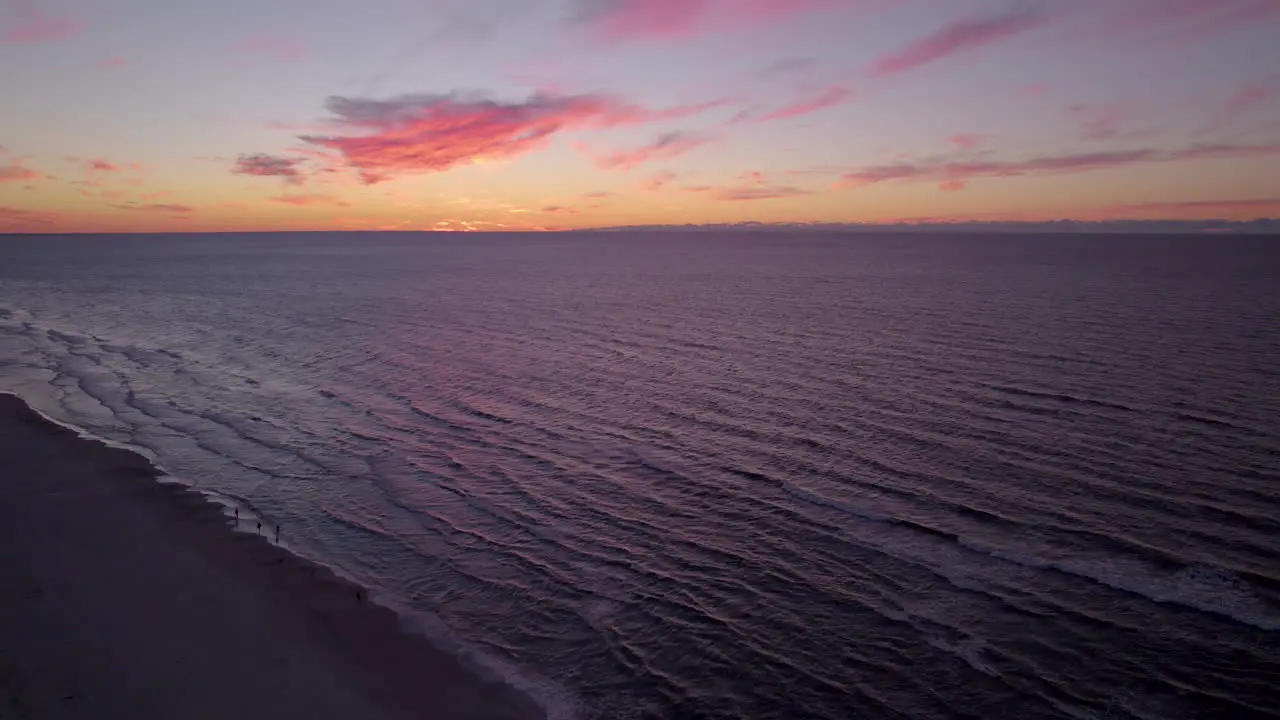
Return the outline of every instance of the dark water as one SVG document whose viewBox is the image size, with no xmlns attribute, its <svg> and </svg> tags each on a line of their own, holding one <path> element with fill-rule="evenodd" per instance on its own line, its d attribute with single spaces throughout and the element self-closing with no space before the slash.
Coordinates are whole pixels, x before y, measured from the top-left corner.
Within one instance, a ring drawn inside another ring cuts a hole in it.
<svg viewBox="0 0 1280 720">
<path fill-rule="evenodd" d="M 0 389 L 15 390 L 57 418 L 151 451 L 169 472 L 280 522 L 292 548 L 340 568 L 414 616 L 425 631 L 535 692 L 560 715 L 584 718 L 1255 718 L 1280 716 L 1280 246 L 1277 238 L 810 236 L 693 234 L 516 236 L 338 235 L 0 239 Z"/>
</svg>

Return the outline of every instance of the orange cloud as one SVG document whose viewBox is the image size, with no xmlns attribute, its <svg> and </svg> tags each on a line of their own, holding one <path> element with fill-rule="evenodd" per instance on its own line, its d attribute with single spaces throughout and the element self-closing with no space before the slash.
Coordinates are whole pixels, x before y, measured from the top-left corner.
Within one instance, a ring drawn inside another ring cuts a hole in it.
<svg viewBox="0 0 1280 720">
<path fill-rule="evenodd" d="M 711 189 L 711 196 L 718 200 L 725 201 L 740 201 L 763 200 L 794 197 L 813 194 L 812 191 L 794 187 L 784 186 L 754 186 L 748 187 L 741 186 Z"/>
<path fill-rule="evenodd" d="M 576 215 L 580 213 L 579 209 L 563 206 L 553 205 L 544 207 L 539 210 L 540 213 L 548 214 L 571 215 Z"/>
<path fill-rule="evenodd" d="M 0 183 L 9 182 L 30 181 L 42 179 L 44 176 L 39 172 L 23 166 L 20 159 L 16 159 L 10 163 L 5 165 L 0 165 Z"/>
<path fill-rule="evenodd" d="M 644 181 L 641 186 L 643 190 L 652 191 L 659 191 L 679 177 L 676 173 L 669 171 L 661 171 L 653 175 Z"/>
<path fill-rule="evenodd" d="M 524 102 L 502 102 L 457 93 L 411 95 L 385 100 L 333 97 L 326 103 L 335 125 L 349 132 L 342 134 L 301 136 L 303 142 L 338 152 L 369 185 L 403 173 L 439 172 L 480 160 L 507 159 L 545 147 L 555 134 L 570 129 L 603 129 L 687 117 L 724 104 L 719 101 L 652 111 L 605 95 L 560 95 L 536 93 Z"/>
<path fill-rule="evenodd" d="M 690 186 L 683 188 L 687 192 L 704 194 L 716 200 L 730 202 L 777 199 L 810 195 L 814 191 L 788 186 L 769 185 L 763 173 L 756 171 L 746 171 L 740 174 L 737 184 L 725 187 L 703 186 Z"/>
<path fill-rule="evenodd" d="M 286 194 L 270 198 L 272 201 L 285 204 L 297 206 L 316 206 L 345 207 L 350 204 L 331 195 L 321 194 Z"/>
<path fill-rule="evenodd" d="M 1168 217 L 1191 217 L 1200 218 L 1216 216 L 1235 217 L 1260 217 L 1256 212 L 1263 211 L 1280 214 L 1280 197 L 1235 200 L 1214 200 L 1157 202 L 1111 206 L 1098 211 L 1102 215 L 1130 216 L 1134 215 Z"/>
<path fill-rule="evenodd" d="M 36 230 L 47 229 L 48 225 L 55 224 L 58 220 L 58 216 L 54 213 L 34 211 L 4 206 L 0 206 L 0 228 L 4 228 L 8 232 L 22 232 L 26 230 Z"/>
<path fill-rule="evenodd" d="M 141 204 L 130 203 L 115 205 L 112 207 L 123 210 L 153 212 L 162 213 L 177 217 L 185 216 L 195 212 L 195 208 L 187 205 L 177 204 Z"/>
</svg>

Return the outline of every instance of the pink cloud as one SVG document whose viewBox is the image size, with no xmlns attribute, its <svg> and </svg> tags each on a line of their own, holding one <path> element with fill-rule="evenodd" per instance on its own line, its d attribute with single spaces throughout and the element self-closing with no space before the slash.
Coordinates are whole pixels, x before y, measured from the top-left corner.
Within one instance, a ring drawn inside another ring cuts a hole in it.
<svg viewBox="0 0 1280 720">
<path fill-rule="evenodd" d="M 298 166 L 302 162 L 302 158 L 287 158 L 261 153 L 241 154 L 236 160 L 231 173 L 263 177 L 282 177 L 287 183 L 297 185 L 304 181 Z"/>
<path fill-rule="evenodd" d="M 673 159 L 710 142 L 709 138 L 678 132 L 670 132 L 662 135 L 652 143 L 629 150 L 610 152 L 595 158 L 595 163 L 602 169 L 616 169 L 626 171 L 648 162 Z"/>
<path fill-rule="evenodd" d="M 964 190 L 967 186 L 967 182 L 963 180 L 955 179 L 941 182 L 938 190 L 951 192 Z"/>
<path fill-rule="evenodd" d="M 700 26 L 709 10 L 710 0 L 613 0 L 606 5 L 598 2 L 585 11 L 583 18 L 590 27 L 596 39 L 608 42 L 635 40 L 656 40 L 691 35 Z"/>
<path fill-rule="evenodd" d="M 1145 149 L 1038 157 L 1019 161 L 978 161 L 944 160 L 927 163 L 904 163 L 866 167 L 844 174 L 838 182 L 836 187 L 859 187 L 897 180 L 908 181 L 966 182 L 978 178 L 997 178 L 1074 173 L 1119 168 L 1143 164 L 1184 160 L 1247 158 L 1280 154 L 1280 143 L 1256 145 L 1196 145 L 1173 151 Z"/>
<path fill-rule="evenodd" d="M 660 171 L 647 178 L 641 185 L 642 189 L 653 192 L 659 191 L 678 178 L 678 174 L 671 171 Z"/>
<path fill-rule="evenodd" d="M 96 67 L 104 69 L 112 69 L 124 67 L 132 64 L 132 61 L 127 58 L 121 57 L 110 57 L 97 62 Z"/>
<path fill-rule="evenodd" d="M 53 17 L 45 14 L 31 2 L 10 2 L 16 8 L 9 14 L 16 19 L 12 25 L 0 38 L 4 43 L 16 45 L 45 43 L 66 40 L 77 36 L 84 31 L 86 24 L 81 20 L 63 17 Z"/>
<path fill-rule="evenodd" d="M 823 10 L 863 6 L 885 6 L 893 4 L 893 0 L 579 0 L 579 10 L 574 17 L 597 42 L 608 43 L 647 41 L 664 41 L 693 37 L 734 28 L 780 22 L 790 18 Z"/>
<path fill-rule="evenodd" d="M 274 202 L 297 206 L 316 206 L 345 207 L 350 204 L 331 195 L 321 194 L 285 194 L 270 198 Z"/>
<path fill-rule="evenodd" d="M 802 116 L 840 105 L 851 100 L 854 96 L 853 91 L 847 88 L 838 86 L 828 88 L 810 97 L 804 98 L 754 119 L 758 122 L 766 122 Z"/>
<path fill-rule="evenodd" d="M 987 136 L 979 134 L 967 133 L 957 133 L 948 138 L 948 142 L 962 150 L 969 151 L 974 150 L 983 144 L 986 140 Z"/>
<path fill-rule="evenodd" d="M 0 183 L 30 181 L 43 179 L 44 175 L 39 172 L 23 166 L 21 159 L 17 159 L 5 165 L 0 165 Z"/>
<path fill-rule="evenodd" d="M 1216 115 L 1201 131 L 1207 133 L 1219 132 L 1231 126 L 1243 117 L 1254 112 L 1260 107 L 1280 96 L 1280 73 L 1241 88 L 1228 97 Z"/>
<path fill-rule="evenodd" d="M 1046 22 L 1046 16 L 1023 6 L 1017 9 L 998 16 L 956 21 L 927 36 L 917 39 L 898 51 L 882 56 L 872 65 L 871 74 L 881 76 L 899 73 L 921 67 L 958 54 L 975 50 L 1038 28 Z"/>
<path fill-rule="evenodd" d="M 338 133 L 323 135 L 305 135 L 300 138 L 309 145 L 337 152 L 371 184 L 400 173 L 439 172 L 480 160 L 508 159 L 546 147 L 555 134 L 569 130 L 597 130 L 684 118 L 724 104 L 720 101 L 658 110 L 647 109 L 606 95 L 555 95 L 536 93 L 523 102 L 501 102 L 455 92 L 446 94 L 410 95 L 384 100 L 331 97 L 327 105 Z M 648 149 L 648 158 L 670 157 L 692 148 L 693 139 L 674 133 Z M 634 151 L 606 160 L 611 167 L 628 167 L 643 161 Z"/>
</svg>

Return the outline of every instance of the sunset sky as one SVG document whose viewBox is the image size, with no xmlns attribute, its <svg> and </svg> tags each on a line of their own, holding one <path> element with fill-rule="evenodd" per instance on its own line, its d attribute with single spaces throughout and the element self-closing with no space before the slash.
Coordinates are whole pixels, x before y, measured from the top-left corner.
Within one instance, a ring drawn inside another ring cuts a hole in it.
<svg viewBox="0 0 1280 720">
<path fill-rule="evenodd" d="M 1280 0 L 288 0 L 0 0 L 0 232 L 325 229 L 527 229 L 752 221 L 881 222 L 918 219 L 1254 218 L 1280 215 Z"/>
</svg>

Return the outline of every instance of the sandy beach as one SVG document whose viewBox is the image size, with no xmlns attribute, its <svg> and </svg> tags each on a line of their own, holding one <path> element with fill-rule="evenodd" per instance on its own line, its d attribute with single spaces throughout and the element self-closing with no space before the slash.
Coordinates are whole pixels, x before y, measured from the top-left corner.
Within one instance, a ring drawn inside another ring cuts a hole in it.
<svg viewBox="0 0 1280 720">
<path fill-rule="evenodd" d="M 182 486 L 156 482 L 156 471 L 142 456 L 85 439 L 41 417 L 12 395 L 0 395 L 0 718 L 129 718 L 135 720 L 189 718 L 343 718 L 534 719 L 543 715 L 531 701 L 507 686 L 487 681 L 423 639 L 402 632 L 393 612 L 358 598 L 354 586 L 256 536 L 233 532 L 221 508 Z"/>
</svg>

